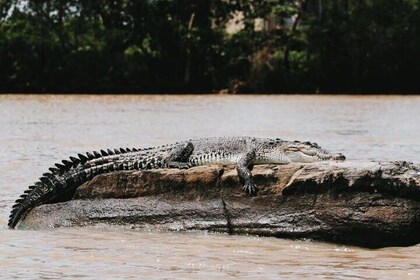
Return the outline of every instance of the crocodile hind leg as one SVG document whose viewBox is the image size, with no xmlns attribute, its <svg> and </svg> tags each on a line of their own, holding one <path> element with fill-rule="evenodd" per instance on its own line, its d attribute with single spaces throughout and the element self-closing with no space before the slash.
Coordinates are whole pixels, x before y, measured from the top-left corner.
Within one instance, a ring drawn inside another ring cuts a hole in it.
<svg viewBox="0 0 420 280">
<path fill-rule="evenodd" d="M 243 186 L 243 188 L 250 196 L 254 196 L 256 195 L 258 190 L 253 180 L 251 171 L 253 167 L 253 164 L 252 164 L 255 159 L 255 152 L 256 151 L 252 150 L 248 152 L 238 161 L 238 162 L 236 167 L 239 178 L 240 181 Z"/>
<path fill-rule="evenodd" d="M 186 142 L 188 143 L 178 145 L 172 150 L 164 161 L 165 167 L 171 168 L 186 169 L 190 168 L 191 166 L 189 162 L 189 158 L 193 151 L 194 151 L 194 147 L 192 143 L 190 142 Z"/>
</svg>

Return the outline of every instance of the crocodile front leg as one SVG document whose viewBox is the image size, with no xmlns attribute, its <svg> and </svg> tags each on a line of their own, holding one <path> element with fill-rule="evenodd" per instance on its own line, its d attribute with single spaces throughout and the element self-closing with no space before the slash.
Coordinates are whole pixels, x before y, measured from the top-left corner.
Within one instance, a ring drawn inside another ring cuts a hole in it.
<svg viewBox="0 0 420 280">
<path fill-rule="evenodd" d="M 251 196 L 255 196 L 256 195 L 258 190 L 253 180 L 251 171 L 253 166 L 253 162 L 255 159 L 256 153 L 255 155 L 255 150 L 250 150 L 252 151 L 247 152 L 238 162 L 236 167 L 239 178 L 244 190 Z"/>
<path fill-rule="evenodd" d="M 186 142 L 188 143 L 178 145 L 172 150 L 164 161 L 165 168 L 166 167 L 170 168 L 187 169 L 191 167 L 191 166 L 189 162 L 189 158 L 193 151 L 194 151 L 194 147 L 192 143 L 190 142 Z"/>
</svg>

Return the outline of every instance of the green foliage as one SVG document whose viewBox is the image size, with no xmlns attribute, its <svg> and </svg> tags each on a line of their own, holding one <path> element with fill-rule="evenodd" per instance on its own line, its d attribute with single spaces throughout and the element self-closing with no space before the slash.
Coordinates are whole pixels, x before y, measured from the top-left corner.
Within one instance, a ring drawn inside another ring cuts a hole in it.
<svg viewBox="0 0 420 280">
<path fill-rule="evenodd" d="M 319 86 L 322 91 L 344 91 L 351 92 L 355 91 L 394 92 L 408 91 L 414 92 L 419 90 L 419 85 L 414 73 L 418 72 L 420 59 L 419 53 L 420 41 L 418 36 L 420 27 L 418 19 L 419 15 L 419 1 L 409 0 L 399 0 L 373 1 L 360 1 L 346 11 L 337 9 L 333 4 L 327 7 L 324 17 L 310 22 L 311 28 L 308 33 L 310 38 L 309 43 L 310 47 L 309 51 L 312 56 L 316 57 L 316 62 L 314 66 Z"/>
<path fill-rule="evenodd" d="M 234 92 L 414 92 L 419 90 L 418 74 L 420 69 L 420 0 L 354 0 L 324 1 L 321 11 L 314 0 L 249 0 L 207 0 L 199 1 L 177 0 L 94 0 L 90 1 L 74 0 L 0 0 L 0 92 L 206 92 L 230 87 Z M 226 33 L 226 25 L 241 11 L 244 28 L 233 34 Z M 271 24 L 265 31 L 256 29 L 256 21 L 271 19 Z"/>
</svg>

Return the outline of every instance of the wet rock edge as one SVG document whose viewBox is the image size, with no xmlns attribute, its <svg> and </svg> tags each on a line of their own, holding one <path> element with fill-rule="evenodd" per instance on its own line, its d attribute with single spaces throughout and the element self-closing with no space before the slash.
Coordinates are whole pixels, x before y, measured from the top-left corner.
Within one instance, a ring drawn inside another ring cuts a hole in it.
<svg viewBox="0 0 420 280">
<path fill-rule="evenodd" d="M 303 165 L 292 165 L 276 166 L 272 165 L 256 166 L 253 171 L 256 183 L 259 187 L 258 196 L 250 198 L 243 193 L 234 169 L 220 166 L 197 167 L 187 170 L 154 170 L 130 172 L 119 172 L 97 176 L 91 181 L 79 187 L 74 199 L 67 202 L 39 206 L 32 211 L 21 224 L 20 228 L 35 228 L 94 225 L 99 223 L 129 225 L 135 228 L 155 230 L 204 230 L 234 234 L 248 234 L 286 238 L 305 238 L 373 248 L 388 246 L 405 246 L 420 243 L 420 168 L 416 165 L 404 162 L 346 162 L 344 163 L 319 163 Z"/>
</svg>

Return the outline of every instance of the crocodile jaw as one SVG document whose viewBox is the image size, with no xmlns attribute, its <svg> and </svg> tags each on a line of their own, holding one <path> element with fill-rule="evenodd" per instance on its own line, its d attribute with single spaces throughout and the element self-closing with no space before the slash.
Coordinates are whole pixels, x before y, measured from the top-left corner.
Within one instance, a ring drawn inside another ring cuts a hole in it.
<svg viewBox="0 0 420 280">
<path fill-rule="evenodd" d="M 312 153 L 308 154 L 303 151 L 296 151 L 292 152 L 286 152 L 286 155 L 290 162 L 299 163 L 310 163 L 314 162 L 323 161 L 334 160 L 341 161 L 345 160 L 345 156 L 344 155 L 340 153 L 334 154 L 325 153 L 321 152 Z"/>
</svg>

